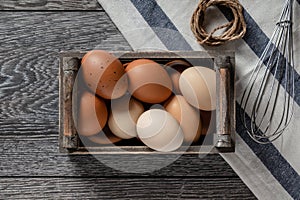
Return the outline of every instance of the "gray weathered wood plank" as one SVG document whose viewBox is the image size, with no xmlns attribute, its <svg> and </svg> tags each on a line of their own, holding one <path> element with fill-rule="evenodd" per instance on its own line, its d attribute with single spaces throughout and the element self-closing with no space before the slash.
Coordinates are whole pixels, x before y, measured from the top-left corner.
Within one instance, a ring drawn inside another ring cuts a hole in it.
<svg viewBox="0 0 300 200">
<path fill-rule="evenodd" d="M 135 178 L 131 179 L 123 178 L 119 179 L 107 178 L 38 178 L 21 178 L 13 179 L 5 178 L 0 180 L 0 189 L 1 191 L 0 198 L 7 199 L 25 199 L 29 198 L 44 199 L 80 199 L 84 198 L 93 199 L 155 199 L 159 200 L 168 199 L 241 199 L 246 200 L 255 199 L 247 187 L 237 178 L 230 179 L 210 178 L 164 178 L 160 179 L 150 178 Z"/>
<path fill-rule="evenodd" d="M 160 170 L 144 174 L 131 174 L 113 169 L 102 163 L 114 162 L 121 158 L 128 161 L 127 166 L 135 166 L 143 169 L 153 163 L 153 158 L 157 158 L 159 162 L 164 161 L 169 155 L 159 155 L 155 156 L 147 155 L 103 155 L 96 157 L 89 155 L 69 155 L 59 153 L 58 146 L 58 136 L 56 132 L 50 135 L 20 136 L 0 136 L 0 176 L 90 176 L 88 177 L 96 176 L 100 177 L 109 176 L 157 176 L 173 176 L 226 177 L 238 177 L 230 167 L 219 155 L 208 155 L 201 159 L 196 155 L 184 155 L 180 158 L 170 165 Z M 126 166 L 116 163 L 118 169 Z"/>
<path fill-rule="evenodd" d="M 97 0 L 1 0 L 0 3 L 0 10 L 100 10 L 102 9 Z"/>
<path fill-rule="evenodd" d="M 97 47 L 102 49 L 111 50 L 130 50 L 129 45 L 109 19 L 105 12 L 44 12 L 8 12 L 0 13 L 0 36 L 1 40 L 0 51 L 0 64 L 1 68 L 0 77 L 0 131 L 2 135 L 11 134 L 47 134 L 47 132 L 57 132 L 58 128 L 58 67 L 59 63 L 58 52 L 70 50 L 90 50 Z"/>
</svg>

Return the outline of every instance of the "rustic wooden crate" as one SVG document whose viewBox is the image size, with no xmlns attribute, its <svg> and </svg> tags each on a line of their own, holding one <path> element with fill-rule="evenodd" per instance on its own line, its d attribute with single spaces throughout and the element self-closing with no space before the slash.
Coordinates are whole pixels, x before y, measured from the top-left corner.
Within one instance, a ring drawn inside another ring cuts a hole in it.
<svg viewBox="0 0 300 200">
<path fill-rule="evenodd" d="M 141 58 L 146 58 L 155 60 L 161 63 L 176 59 L 196 60 L 208 60 L 212 61 L 212 65 L 207 67 L 215 68 L 217 75 L 217 92 L 216 125 L 216 133 L 213 135 L 212 144 L 195 145 L 191 145 L 186 151 L 186 147 L 179 148 L 178 150 L 171 152 L 157 152 L 143 145 L 139 146 L 108 146 L 104 145 L 100 146 L 91 146 L 89 147 L 80 145 L 80 139 L 76 130 L 72 114 L 72 102 L 76 104 L 76 99 L 72 99 L 72 91 L 77 73 L 80 67 L 81 59 L 86 52 L 60 52 L 59 82 L 60 107 L 59 124 L 59 140 L 60 152 L 74 154 L 161 154 L 202 154 L 207 153 L 234 152 L 235 146 L 235 88 L 234 84 L 235 74 L 235 58 L 233 52 L 204 52 L 200 51 L 186 52 L 150 52 L 110 52 L 118 57 L 123 62 Z"/>
</svg>

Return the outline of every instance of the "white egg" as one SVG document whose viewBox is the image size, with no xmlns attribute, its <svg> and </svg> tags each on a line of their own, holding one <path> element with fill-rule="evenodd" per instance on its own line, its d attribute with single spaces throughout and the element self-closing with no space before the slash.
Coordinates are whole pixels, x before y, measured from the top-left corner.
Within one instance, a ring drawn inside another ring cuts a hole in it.
<svg viewBox="0 0 300 200">
<path fill-rule="evenodd" d="M 138 136 L 144 144 L 153 149 L 159 151 L 166 152 L 173 151 L 177 149 L 182 145 L 184 137 L 183 132 L 179 124 L 175 118 L 169 113 L 164 110 L 158 109 L 152 109 L 143 113 L 139 118 L 137 122 L 137 132 Z"/>
<path fill-rule="evenodd" d="M 144 112 L 144 108 L 142 104 L 136 100 L 132 98 L 130 98 L 130 95 L 126 95 L 119 99 L 115 99 L 111 101 L 111 113 L 109 117 L 108 124 L 109 127 L 112 132 L 112 133 L 121 138 L 125 139 L 129 139 L 137 136 L 136 127 L 136 123 L 140 115 Z"/>
<path fill-rule="evenodd" d="M 197 66 L 195 67 L 191 67 L 185 70 L 181 75 L 179 81 L 179 87 L 182 94 L 187 101 L 189 103 L 196 108 L 203 110 L 210 111 L 216 109 L 216 72 L 210 68 Z"/>
</svg>

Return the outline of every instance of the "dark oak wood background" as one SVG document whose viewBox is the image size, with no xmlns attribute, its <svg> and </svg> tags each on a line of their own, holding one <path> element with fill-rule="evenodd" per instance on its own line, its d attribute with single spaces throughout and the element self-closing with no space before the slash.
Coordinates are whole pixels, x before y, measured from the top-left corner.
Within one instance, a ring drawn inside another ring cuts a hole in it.
<svg viewBox="0 0 300 200">
<path fill-rule="evenodd" d="M 0 129 L 0 199 L 77 199 L 89 198 L 94 199 L 191 199 L 256 199 L 253 195 L 225 161 L 218 155 L 209 155 L 201 159 L 196 155 L 185 155 L 172 164 L 158 171 L 146 174 L 133 174 L 125 173 L 106 167 L 90 155 L 71 156 L 59 153 L 58 148 L 58 52 L 70 50 L 90 50 L 97 46 L 107 50 L 131 50 L 131 48 L 96 0 L 0 0 Z M 117 156 L 108 156 L 102 159 L 118 159 Z M 140 163 L 141 168 L 146 163 Z"/>
</svg>

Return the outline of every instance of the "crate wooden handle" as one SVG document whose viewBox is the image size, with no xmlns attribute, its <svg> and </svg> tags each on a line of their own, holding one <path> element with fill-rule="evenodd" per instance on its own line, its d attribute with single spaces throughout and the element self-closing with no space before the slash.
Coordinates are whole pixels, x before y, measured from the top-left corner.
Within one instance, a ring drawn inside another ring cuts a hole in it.
<svg viewBox="0 0 300 200">
<path fill-rule="evenodd" d="M 73 99 L 73 92 L 76 92 L 77 90 L 75 82 L 77 73 L 79 68 L 79 63 L 78 59 L 74 58 L 70 58 L 72 59 L 64 59 L 63 64 L 62 84 L 63 90 L 63 100 L 62 104 L 63 114 L 63 137 L 62 144 L 63 148 L 72 149 L 76 149 L 78 146 L 78 137 L 73 116 L 72 106 L 74 106 L 73 103 L 76 102 L 76 99 Z"/>
<path fill-rule="evenodd" d="M 219 123 L 218 128 L 218 138 L 217 142 L 216 147 L 221 148 L 225 148 L 232 147 L 232 143 L 231 136 L 232 128 L 231 130 L 232 124 L 233 124 L 231 115 L 233 115 L 231 107 L 234 102 L 232 103 L 231 101 L 233 97 L 232 98 L 231 89 L 231 78 L 235 78 L 231 76 L 231 65 L 230 58 L 228 57 L 222 57 L 217 61 L 219 78 L 218 84 L 219 98 L 219 113 L 217 121 Z"/>
</svg>

